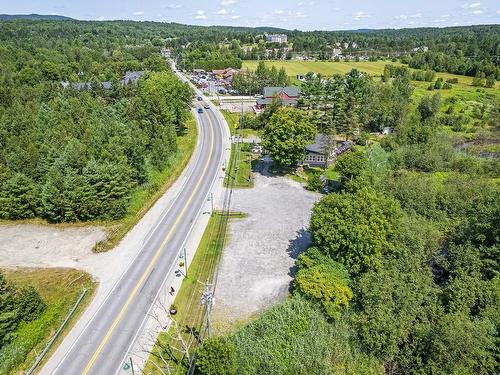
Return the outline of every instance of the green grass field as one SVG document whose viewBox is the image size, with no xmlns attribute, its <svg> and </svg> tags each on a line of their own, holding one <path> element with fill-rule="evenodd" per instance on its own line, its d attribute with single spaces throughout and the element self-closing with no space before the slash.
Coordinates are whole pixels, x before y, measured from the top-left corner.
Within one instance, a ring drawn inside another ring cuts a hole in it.
<svg viewBox="0 0 500 375">
<path fill-rule="evenodd" d="M 92 298 L 96 284 L 88 273 L 72 269 L 29 269 L 2 270 L 7 279 L 13 282 L 19 287 L 31 285 L 37 289 L 46 304 L 46 308 L 40 317 L 30 322 L 23 323 L 18 327 L 14 340 L 0 349 L 0 374 L 23 374 L 29 369 L 36 359 L 37 354 L 41 353 L 48 341 L 59 327 L 78 298 L 83 289 L 87 287 L 88 291 L 70 321 L 45 357 L 39 367 L 40 368 L 71 328 Z"/>
<path fill-rule="evenodd" d="M 314 61 L 279 60 L 277 61 L 266 61 L 265 63 L 267 67 L 275 66 L 278 69 L 284 67 L 288 75 L 294 77 L 298 75 L 303 75 L 310 72 L 320 73 L 325 76 L 331 76 L 334 74 L 345 74 L 355 68 L 371 75 L 379 75 L 383 72 L 385 64 L 402 65 L 399 63 L 393 63 L 385 61 L 367 62 L 366 61 L 354 62 Z M 257 68 L 258 61 L 243 61 L 243 67 L 253 71 Z"/>
<path fill-rule="evenodd" d="M 382 75 L 385 65 L 390 64 L 398 66 L 403 64 L 389 61 L 378 61 L 374 62 L 362 61 L 358 62 L 352 61 L 347 62 L 323 61 L 306 61 L 284 60 L 278 60 L 276 61 L 265 61 L 266 67 L 274 66 L 278 69 L 284 67 L 288 75 L 292 78 L 292 82 L 297 84 L 296 75 L 303 75 L 309 72 L 320 73 L 327 77 L 337 74 L 345 74 L 354 68 L 376 77 Z M 428 91 L 429 82 L 423 82 L 411 81 L 415 87 L 414 98 L 420 98 L 428 92 L 440 92 L 443 99 L 453 96 L 457 96 L 466 100 L 475 100 L 480 101 L 484 99 L 500 99 L 500 83 L 497 82 L 496 88 L 478 88 L 471 85 L 473 78 L 471 77 L 446 73 L 436 73 L 436 78 L 442 78 L 445 80 L 449 78 L 458 78 L 458 84 L 453 84 L 453 88 L 449 90 Z M 243 61 L 243 67 L 253 71 L 257 67 L 258 61 Z"/>
</svg>

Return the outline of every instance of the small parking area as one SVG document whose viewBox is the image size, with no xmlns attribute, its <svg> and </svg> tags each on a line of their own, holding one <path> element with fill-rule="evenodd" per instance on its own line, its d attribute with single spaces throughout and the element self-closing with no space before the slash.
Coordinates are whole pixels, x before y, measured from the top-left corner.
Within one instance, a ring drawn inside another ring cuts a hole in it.
<svg viewBox="0 0 500 375">
<path fill-rule="evenodd" d="M 301 184 L 285 177 L 269 176 L 264 166 L 262 173 L 254 173 L 255 186 L 251 189 L 234 189 L 232 210 L 248 213 L 247 218 L 230 222 L 230 238 L 224 252 L 220 266 L 214 311 L 215 326 L 220 329 L 245 320 L 287 296 L 292 278 L 295 259 L 300 252 L 308 246 L 310 240 L 307 230 L 312 205 L 320 198 L 319 194 L 310 192 L 304 189 Z"/>
</svg>

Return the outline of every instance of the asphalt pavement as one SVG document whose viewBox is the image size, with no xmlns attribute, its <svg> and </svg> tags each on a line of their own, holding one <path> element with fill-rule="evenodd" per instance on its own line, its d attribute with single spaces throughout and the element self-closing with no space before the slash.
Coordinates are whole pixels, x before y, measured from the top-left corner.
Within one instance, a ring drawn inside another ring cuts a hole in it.
<svg viewBox="0 0 500 375">
<path fill-rule="evenodd" d="M 166 278 L 176 270 L 183 244 L 189 235 L 192 226 L 209 194 L 217 174 L 223 155 L 223 124 L 212 110 L 204 110 L 201 114 L 197 114 L 199 122 L 200 154 L 199 162 L 195 163 L 187 177 L 186 183 L 167 213 L 152 230 L 134 263 L 129 267 L 72 346 L 53 373 L 60 375 L 83 374 L 114 374 L 125 365 L 124 360 L 131 343 L 138 333 Z"/>
</svg>

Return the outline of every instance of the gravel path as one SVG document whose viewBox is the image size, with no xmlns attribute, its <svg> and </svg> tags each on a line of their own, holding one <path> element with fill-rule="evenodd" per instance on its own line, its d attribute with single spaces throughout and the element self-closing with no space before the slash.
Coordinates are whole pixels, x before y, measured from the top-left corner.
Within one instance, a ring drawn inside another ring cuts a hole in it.
<svg viewBox="0 0 500 375">
<path fill-rule="evenodd" d="M 250 216 L 241 220 L 232 220 L 230 226 L 230 240 L 225 248 L 220 268 L 214 310 L 214 318 L 218 325 L 222 326 L 244 320 L 287 296 L 293 273 L 295 259 L 300 252 L 306 248 L 310 240 L 306 230 L 313 204 L 320 198 L 319 194 L 307 191 L 299 183 L 284 177 L 267 176 L 267 174 L 255 173 L 255 188 L 234 190 L 232 210 L 246 212 Z"/>
</svg>

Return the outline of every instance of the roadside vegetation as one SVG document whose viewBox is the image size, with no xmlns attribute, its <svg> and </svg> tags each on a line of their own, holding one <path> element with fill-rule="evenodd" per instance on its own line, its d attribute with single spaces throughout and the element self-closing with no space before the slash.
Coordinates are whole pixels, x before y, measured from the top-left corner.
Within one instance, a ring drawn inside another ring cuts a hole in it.
<svg viewBox="0 0 500 375">
<path fill-rule="evenodd" d="M 316 75 L 308 75 L 302 87 L 304 97 L 299 109 L 269 108 L 263 130 L 263 141 L 280 171 L 293 171 L 302 158 L 301 150 L 317 131 L 326 134 L 334 145 L 338 136 L 350 139 L 355 147 L 339 157 L 324 174 L 333 180 L 329 192 L 314 207 L 309 226 L 312 239 L 311 247 L 298 256 L 291 297 L 240 328 L 204 342 L 197 355 L 197 369 L 200 374 L 225 374 L 293 373 L 316 374 L 356 373 L 379 374 L 495 374 L 498 369 L 497 346 L 500 319 L 498 243 L 500 223 L 500 168 L 496 144 L 499 137 L 497 92 L 490 96 L 477 96 L 479 103 L 453 94 L 443 100 L 439 89 L 427 90 L 423 96 L 413 96 L 412 72 L 402 65 L 384 68 L 385 75 L 376 80 L 355 70 L 323 80 Z M 309 188 L 317 182 L 323 188 L 325 180 L 317 179 L 315 169 L 306 169 L 295 174 L 306 176 Z M 384 136 L 372 136 L 386 128 L 393 132 Z"/>
<path fill-rule="evenodd" d="M 257 161 L 256 156 L 252 151 L 252 145 L 248 143 L 239 142 L 238 146 L 232 142 L 230 158 L 227 162 L 225 179 L 224 180 L 224 186 L 227 187 L 231 186 L 235 188 L 248 188 L 253 186 L 253 182 L 252 171 L 254 166 Z M 259 135 L 258 130 L 249 128 L 243 129 L 239 129 L 240 114 L 226 111 L 221 111 L 226 119 L 232 135 L 238 137 L 252 136 Z M 249 126 L 245 120 L 255 121 L 257 116 L 249 114 L 245 114 L 243 120 L 243 124 Z"/>
<path fill-rule="evenodd" d="M 200 297 L 204 288 L 203 283 L 212 281 L 223 251 L 224 245 L 227 240 L 227 227 L 231 219 L 245 218 L 244 213 L 228 212 L 214 212 L 209 221 L 195 255 L 192 263 L 188 265 L 188 276 L 184 278 L 179 291 L 172 306 L 177 312 L 172 317 L 177 324 L 169 326 L 169 332 L 161 333 L 158 338 L 143 373 L 158 373 L 157 367 L 152 362 L 161 367 L 172 366 L 172 374 L 184 374 L 188 367 L 188 357 L 182 347 L 182 343 L 176 340 L 177 330 L 181 327 L 183 339 L 193 345 L 189 349 L 190 354 L 194 353 L 197 344 L 193 340 L 193 333 L 202 334 L 204 308 L 200 303 Z M 178 267 L 184 272 L 184 265 Z"/>
<path fill-rule="evenodd" d="M 227 187 L 231 186 L 235 188 L 249 188 L 253 186 L 253 182 L 252 171 L 254 163 L 256 160 L 256 156 L 251 150 L 251 144 L 247 143 L 240 143 L 237 145 L 233 143 L 231 147 L 231 156 L 228 163 L 224 182 L 224 186 Z M 237 152 L 236 159 L 233 154 Z M 233 166 L 235 162 L 237 166 Z"/>
<path fill-rule="evenodd" d="M 107 238 L 103 241 L 96 244 L 94 251 L 99 252 L 111 250 L 144 215 L 153 205 L 168 189 L 176 180 L 188 163 L 196 145 L 197 135 L 197 131 L 195 119 L 190 113 L 185 122 L 185 126 L 181 134 L 177 135 L 177 149 L 175 155 L 167 161 L 166 167 L 161 171 L 152 171 L 148 182 L 132 191 L 129 204 L 126 215 L 121 219 L 115 221 L 103 223 L 109 228 Z"/>
<path fill-rule="evenodd" d="M 0 322 L 1 345 L 0 350 L 0 374 L 26 372 L 35 361 L 37 355 L 41 353 L 47 343 L 59 327 L 79 297 L 85 287 L 88 291 L 69 322 L 46 356 L 49 356 L 66 334 L 90 301 L 96 285 L 89 275 L 81 271 L 69 269 L 19 269 L 11 270 L 7 269 L 0 272 L 0 299 L 1 303 Z"/>
</svg>

